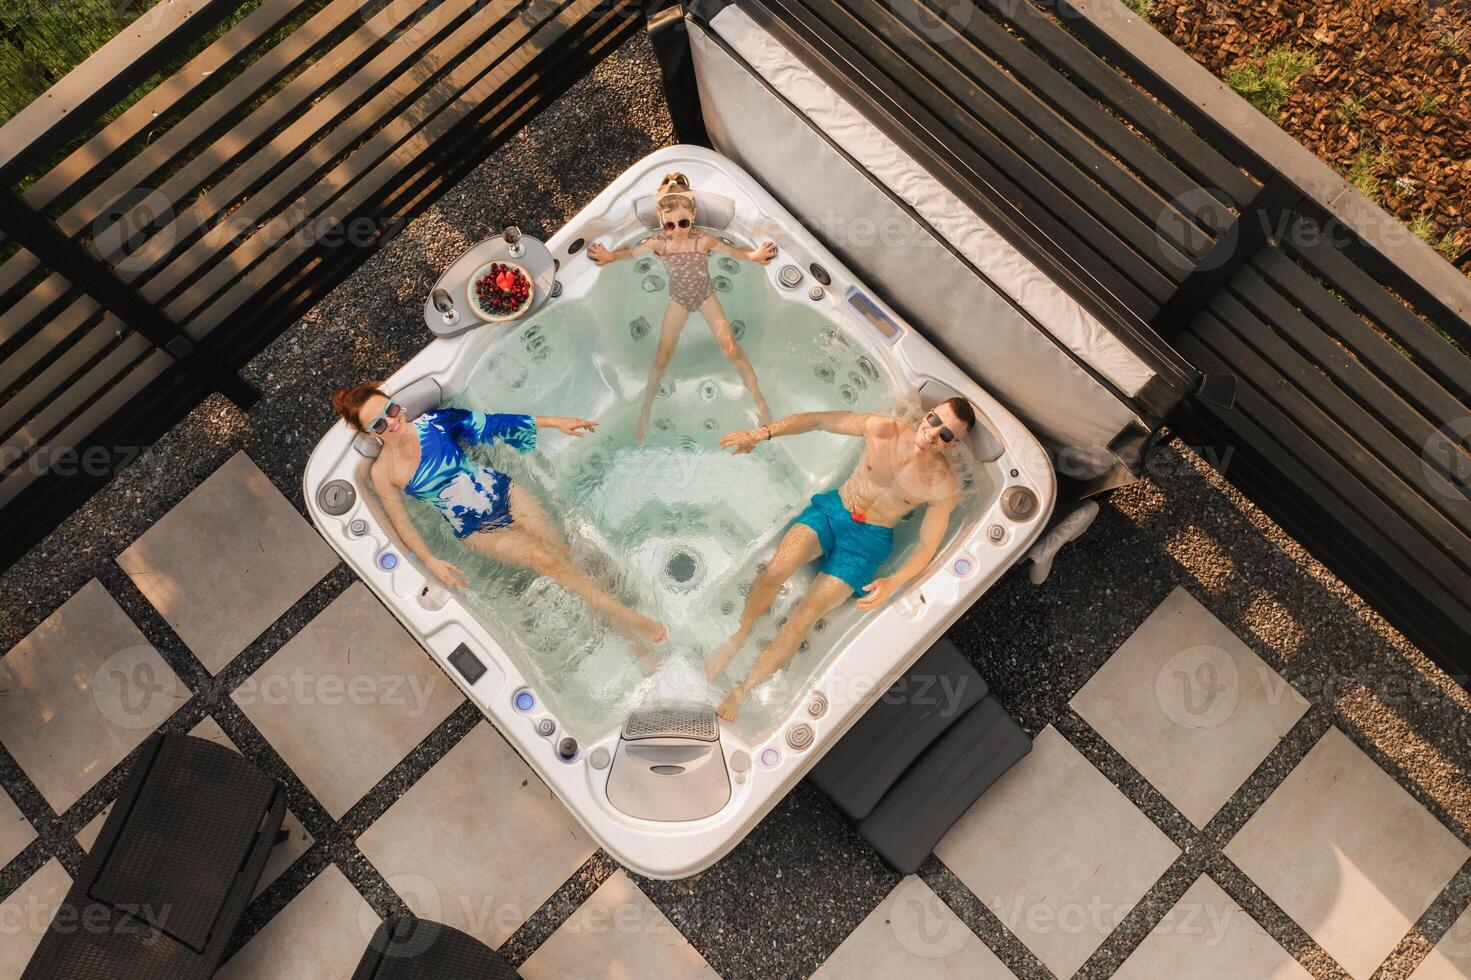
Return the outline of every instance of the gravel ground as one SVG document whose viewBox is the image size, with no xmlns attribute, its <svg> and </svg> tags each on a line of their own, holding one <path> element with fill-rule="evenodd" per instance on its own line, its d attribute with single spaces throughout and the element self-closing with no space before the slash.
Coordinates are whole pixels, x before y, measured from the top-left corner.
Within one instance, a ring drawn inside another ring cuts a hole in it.
<svg viewBox="0 0 1471 980">
<path fill-rule="evenodd" d="M 1215 879 L 1318 978 L 1342 976 L 1322 950 L 1223 857 L 1220 849 L 1330 725 L 1337 725 L 1469 845 L 1471 833 L 1471 699 L 1183 445 L 1174 442 L 1161 451 L 1145 481 L 1109 496 L 1090 532 L 1063 552 L 1051 579 L 1040 589 L 1015 572 L 999 583 L 950 632 L 1005 704 L 1032 734 L 1052 723 L 1185 851 L 1085 967 L 1082 976 L 1107 976 L 1203 870 Z M 115 556 L 236 451 L 244 449 L 300 509 L 301 476 L 310 448 L 332 421 L 327 395 L 340 384 L 384 376 L 431 340 L 421 320 L 421 300 L 439 271 L 471 244 L 511 221 L 538 237 L 550 234 L 631 162 L 672 141 L 651 49 L 643 37 L 631 41 L 428 211 L 249 365 L 246 373 L 266 394 L 247 417 L 217 398 L 199 407 L 0 579 L 8 613 L 0 624 L 0 650 L 11 647 L 91 577 L 99 578 L 196 695 L 165 727 L 182 732 L 210 712 L 243 750 L 286 784 L 292 807 L 318 842 L 300 863 L 252 904 L 244 936 L 252 934 L 327 865 L 336 863 L 382 915 L 404 907 L 356 847 L 355 838 L 474 725 L 479 715 L 466 702 L 340 822 L 333 820 L 229 700 L 227 693 L 352 583 L 352 575 L 340 565 L 218 677 L 211 678 L 115 564 Z M 1186 587 L 1311 701 L 1313 707 L 1214 820 L 1198 831 L 1067 707 L 1068 700 L 1176 584 Z M 678 882 L 636 881 L 717 970 L 725 977 L 807 977 L 898 881 L 818 793 L 802 785 L 727 858 L 700 876 Z M 0 751 L 0 780 L 42 835 L 0 878 L 4 895 L 53 855 L 75 873 L 83 856 L 70 837 L 115 796 L 125 763 L 63 816 L 54 815 L 9 756 Z M 920 875 L 1023 978 L 1051 976 L 953 874 L 932 857 Z M 505 953 L 519 964 L 618 866 L 600 852 L 505 943 Z M 1405 977 L 1471 898 L 1471 865 L 1430 909 L 1379 977 Z"/>
</svg>

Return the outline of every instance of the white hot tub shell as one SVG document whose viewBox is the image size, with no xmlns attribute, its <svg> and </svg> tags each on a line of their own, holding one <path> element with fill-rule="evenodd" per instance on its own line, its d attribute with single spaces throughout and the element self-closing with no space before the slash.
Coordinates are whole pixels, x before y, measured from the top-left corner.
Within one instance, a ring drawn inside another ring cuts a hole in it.
<svg viewBox="0 0 1471 980">
<path fill-rule="evenodd" d="M 817 311 L 930 405 L 957 392 L 976 405 L 980 421 L 971 443 L 995 482 L 994 492 L 952 532 L 933 564 L 883 609 L 863 617 L 846 635 L 842 646 L 791 700 L 776 725 L 750 741 L 722 722 L 692 736 L 706 745 L 700 762 L 659 789 L 668 799 L 651 808 L 669 819 L 634 818 L 610 800 L 610 779 L 624 732 L 621 725 L 583 742 L 568 760 L 539 728 L 561 729 L 507 644 L 514 642 L 483 622 L 461 598 L 438 587 L 393 533 L 368 479 L 370 464 L 355 433 L 340 421 L 324 436 L 309 459 L 304 480 L 309 511 L 320 532 L 524 758 L 602 847 L 626 866 L 645 876 L 677 879 L 706 869 L 736 845 L 889 686 L 1029 548 L 1048 520 L 1056 494 L 1052 467 L 1042 445 L 1015 417 L 873 294 L 743 169 L 709 150 L 678 145 L 652 154 L 623 174 L 546 243 L 560 263 L 558 304 L 585 295 L 599 269 L 581 253 L 586 244 L 622 242 L 648 228 L 647 205 L 635 207 L 669 170 L 684 172 L 698 192 L 730 200 L 728 228 L 750 240 L 772 239 L 781 251 L 776 261 L 755 273 L 768 276 L 783 301 Z M 387 391 L 419 390 L 460 391 L 500 328 L 490 324 L 433 342 L 386 380 Z M 814 262 L 826 269 L 832 282 L 815 297 L 810 278 L 795 289 L 780 285 L 781 268 L 809 269 Z M 681 793 L 707 794 L 711 785 L 728 786 L 728 795 L 713 813 L 677 806 Z M 1004 502 L 1019 498 L 1032 504 L 1021 519 Z M 695 712 L 697 728 L 715 718 Z"/>
</svg>

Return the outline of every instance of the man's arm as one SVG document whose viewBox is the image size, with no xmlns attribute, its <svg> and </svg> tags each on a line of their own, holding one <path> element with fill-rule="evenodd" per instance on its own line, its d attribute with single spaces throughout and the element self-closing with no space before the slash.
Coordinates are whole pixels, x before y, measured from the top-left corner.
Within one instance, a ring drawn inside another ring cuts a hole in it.
<svg viewBox="0 0 1471 980">
<path fill-rule="evenodd" d="M 870 421 L 876 417 L 871 413 L 859 413 L 840 411 L 799 413 L 787 416 L 772 423 L 752 429 L 731 431 L 720 440 L 719 445 L 724 448 L 732 448 L 735 454 L 750 452 L 757 444 L 781 436 L 788 436 L 818 430 L 844 435 L 865 436 Z"/>
<path fill-rule="evenodd" d="M 948 527 L 950 518 L 960 499 L 959 494 L 928 504 L 920 529 L 918 541 L 908 557 L 888 576 L 877 579 L 864 587 L 865 594 L 857 603 L 857 608 L 866 611 L 879 607 L 908 582 L 923 572 L 937 554 Z"/>
</svg>

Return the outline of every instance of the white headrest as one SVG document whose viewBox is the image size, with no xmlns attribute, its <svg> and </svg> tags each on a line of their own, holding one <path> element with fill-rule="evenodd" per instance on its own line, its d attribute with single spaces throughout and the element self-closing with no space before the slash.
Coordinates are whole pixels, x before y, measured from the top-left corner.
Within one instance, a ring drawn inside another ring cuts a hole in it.
<svg viewBox="0 0 1471 980">
<path fill-rule="evenodd" d="M 443 400 L 442 388 L 434 378 L 425 377 L 410 383 L 395 391 L 389 393 L 390 398 L 403 408 L 406 420 L 413 421 L 425 412 L 440 406 Z M 354 437 L 353 446 L 362 455 L 371 459 L 377 457 L 381 449 L 381 445 L 377 439 L 365 433 L 359 433 Z"/>
<path fill-rule="evenodd" d="M 722 230 L 729 226 L 734 217 L 735 205 L 733 200 L 717 195 L 705 193 L 695 193 L 696 205 L 696 224 L 700 227 L 715 230 Z M 661 224 L 657 214 L 656 195 L 650 195 L 636 199 L 633 203 L 633 209 L 640 222 L 650 229 L 661 229 Z"/>
<path fill-rule="evenodd" d="M 968 436 L 967 441 L 972 454 L 977 461 L 991 462 L 1000 458 L 1005 453 L 1005 445 L 994 431 L 985 415 L 976 407 L 976 422 Z M 921 407 L 927 411 L 959 393 L 936 381 L 926 381 L 920 388 Z"/>
</svg>

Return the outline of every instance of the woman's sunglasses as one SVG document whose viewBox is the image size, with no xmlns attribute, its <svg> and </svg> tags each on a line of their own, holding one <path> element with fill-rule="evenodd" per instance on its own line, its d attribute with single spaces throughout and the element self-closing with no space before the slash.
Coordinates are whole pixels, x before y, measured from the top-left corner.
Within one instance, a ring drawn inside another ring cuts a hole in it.
<svg viewBox="0 0 1471 980">
<path fill-rule="evenodd" d="M 948 444 L 954 442 L 956 437 L 952 430 L 943 424 L 941 420 L 936 413 L 932 412 L 927 415 L 926 420 L 927 424 L 937 429 L 938 436 L 942 442 Z"/>
<path fill-rule="evenodd" d="M 401 406 L 390 399 L 385 406 L 382 412 L 371 421 L 366 430 L 379 435 L 383 434 L 388 428 L 389 420 L 398 417 L 402 411 Z"/>
<path fill-rule="evenodd" d="M 677 227 L 681 229 L 686 229 L 690 227 L 692 223 L 689 218 L 681 219 L 677 222 L 671 221 L 667 221 L 663 222 L 663 228 L 667 231 L 671 231 Z"/>
</svg>

